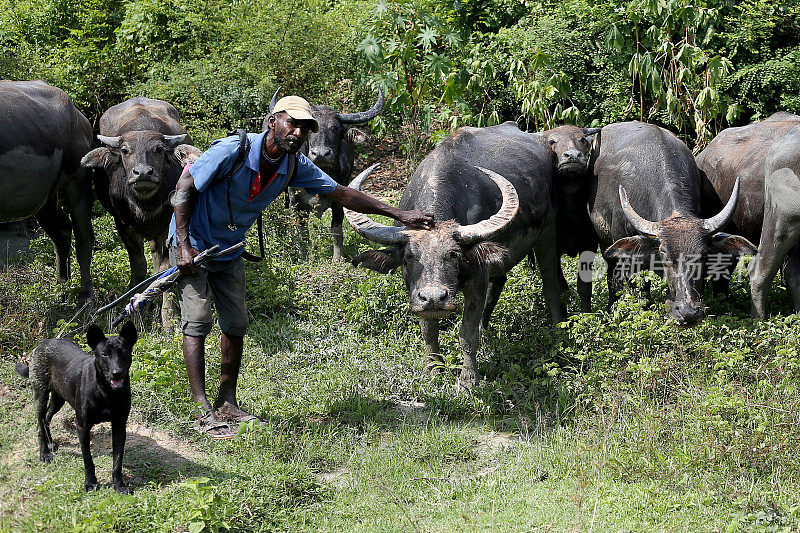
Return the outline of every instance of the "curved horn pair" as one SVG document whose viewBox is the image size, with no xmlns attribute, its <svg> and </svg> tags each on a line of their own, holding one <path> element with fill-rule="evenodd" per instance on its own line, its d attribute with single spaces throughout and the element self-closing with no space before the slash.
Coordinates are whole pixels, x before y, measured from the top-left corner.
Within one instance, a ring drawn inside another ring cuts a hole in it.
<svg viewBox="0 0 800 533">
<path fill-rule="evenodd" d="M 490 170 L 476 166 L 496 183 L 501 190 L 503 202 L 498 212 L 487 219 L 475 224 L 458 226 L 456 238 L 463 244 L 468 244 L 491 239 L 506 227 L 518 212 L 519 206 L 519 201 L 517 193 L 513 185 L 501 175 Z M 390 226 L 377 223 L 365 215 L 344 209 L 345 215 L 348 221 L 359 234 L 368 239 L 380 244 L 391 245 L 398 245 L 406 243 L 409 237 L 403 232 L 408 229 L 404 226 Z M 348 186 L 358 190 L 365 179 L 379 164 L 375 164 L 361 173 Z"/>
<path fill-rule="evenodd" d="M 622 208 L 627 220 L 640 233 L 645 235 L 656 236 L 660 229 L 660 223 L 649 221 L 639 215 L 632 207 L 629 202 L 627 194 L 622 185 L 619 186 L 619 194 Z M 715 233 L 730 221 L 736 208 L 738 200 L 740 184 L 740 178 L 737 177 L 731 196 L 721 212 L 713 217 L 703 220 L 703 228 L 707 236 L 708 235 Z"/>
</svg>

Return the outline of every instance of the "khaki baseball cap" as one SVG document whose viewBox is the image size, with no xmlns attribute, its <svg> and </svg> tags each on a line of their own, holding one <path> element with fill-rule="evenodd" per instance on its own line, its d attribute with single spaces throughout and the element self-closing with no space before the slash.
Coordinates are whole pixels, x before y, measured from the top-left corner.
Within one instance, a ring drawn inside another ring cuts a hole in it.
<svg viewBox="0 0 800 533">
<path fill-rule="evenodd" d="M 318 123 L 314 118 L 312 113 L 310 104 L 303 98 L 298 96 L 285 96 L 276 102 L 275 106 L 272 113 L 285 112 L 295 119 L 300 120 L 306 120 L 311 121 L 312 125 L 310 129 L 314 132 L 318 132 L 319 127 Z"/>
</svg>

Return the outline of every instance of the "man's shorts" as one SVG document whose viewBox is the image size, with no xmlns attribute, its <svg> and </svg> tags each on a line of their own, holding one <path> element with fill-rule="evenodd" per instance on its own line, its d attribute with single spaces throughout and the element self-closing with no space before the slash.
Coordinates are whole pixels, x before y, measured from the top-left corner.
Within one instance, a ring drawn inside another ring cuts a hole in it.
<svg viewBox="0 0 800 533">
<path fill-rule="evenodd" d="M 182 331 L 185 336 L 204 337 L 210 333 L 213 324 L 212 315 L 212 298 L 218 314 L 218 322 L 222 332 L 234 336 L 244 336 L 248 325 L 248 315 L 245 303 L 245 273 L 243 259 L 240 257 L 230 261 L 208 261 L 199 268 L 200 273 L 194 276 L 182 275 L 175 284 L 181 309 Z M 173 246 L 170 250 L 170 265 L 176 265 L 176 250 Z"/>
</svg>

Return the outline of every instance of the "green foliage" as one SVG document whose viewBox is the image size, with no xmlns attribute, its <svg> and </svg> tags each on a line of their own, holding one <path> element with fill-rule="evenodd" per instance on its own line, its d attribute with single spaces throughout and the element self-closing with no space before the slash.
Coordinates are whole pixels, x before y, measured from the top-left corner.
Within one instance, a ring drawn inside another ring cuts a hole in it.
<svg viewBox="0 0 800 533">
<path fill-rule="evenodd" d="M 685 0 L 635 0 L 627 5 L 622 18 L 611 26 L 606 42 L 628 58 L 627 69 L 633 87 L 632 106 L 638 106 L 639 120 L 648 119 L 660 113 L 665 114 L 669 122 L 681 130 L 693 129 L 697 145 L 702 146 L 713 138 L 715 130 L 708 123 L 723 115 L 729 123 L 738 117 L 737 107 L 722 99 L 719 89 L 722 80 L 733 69 L 730 60 L 713 52 L 709 43 L 722 18 L 719 9 L 694 4 Z"/>
<path fill-rule="evenodd" d="M 221 529 L 228 530 L 232 527 L 223 517 L 219 516 L 219 509 L 222 505 L 222 499 L 217 492 L 215 487 L 209 484 L 210 478 L 200 478 L 182 483 L 178 486 L 188 489 L 191 509 L 188 526 L 189 533 L 215 533 Z"/>
</svg>

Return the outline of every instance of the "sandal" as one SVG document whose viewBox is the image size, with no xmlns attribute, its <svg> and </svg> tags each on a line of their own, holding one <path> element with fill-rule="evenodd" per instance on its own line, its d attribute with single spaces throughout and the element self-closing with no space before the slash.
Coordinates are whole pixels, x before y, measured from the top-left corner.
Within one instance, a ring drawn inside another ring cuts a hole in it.
<svg viewBox="0 0 800 533">
<path fill-rule="evenodd" d="M 254 420 L 258 420 L 259 422 L 263 422 L 260 418 L 238 407 L 233 407 L 226 403 L 225 405 L 221 406 L 214 411 L 218 418 L 227 422 L 238 424 Z"/>
<path fill-rule="evenodd" d="M 213 412 L 210 411 L 196 420 L 195 427 L 196 430 L 214 439 L 230 439 L 237 435 L 237 431 L 228 423 L 217 419 Z"/>
</svg>

